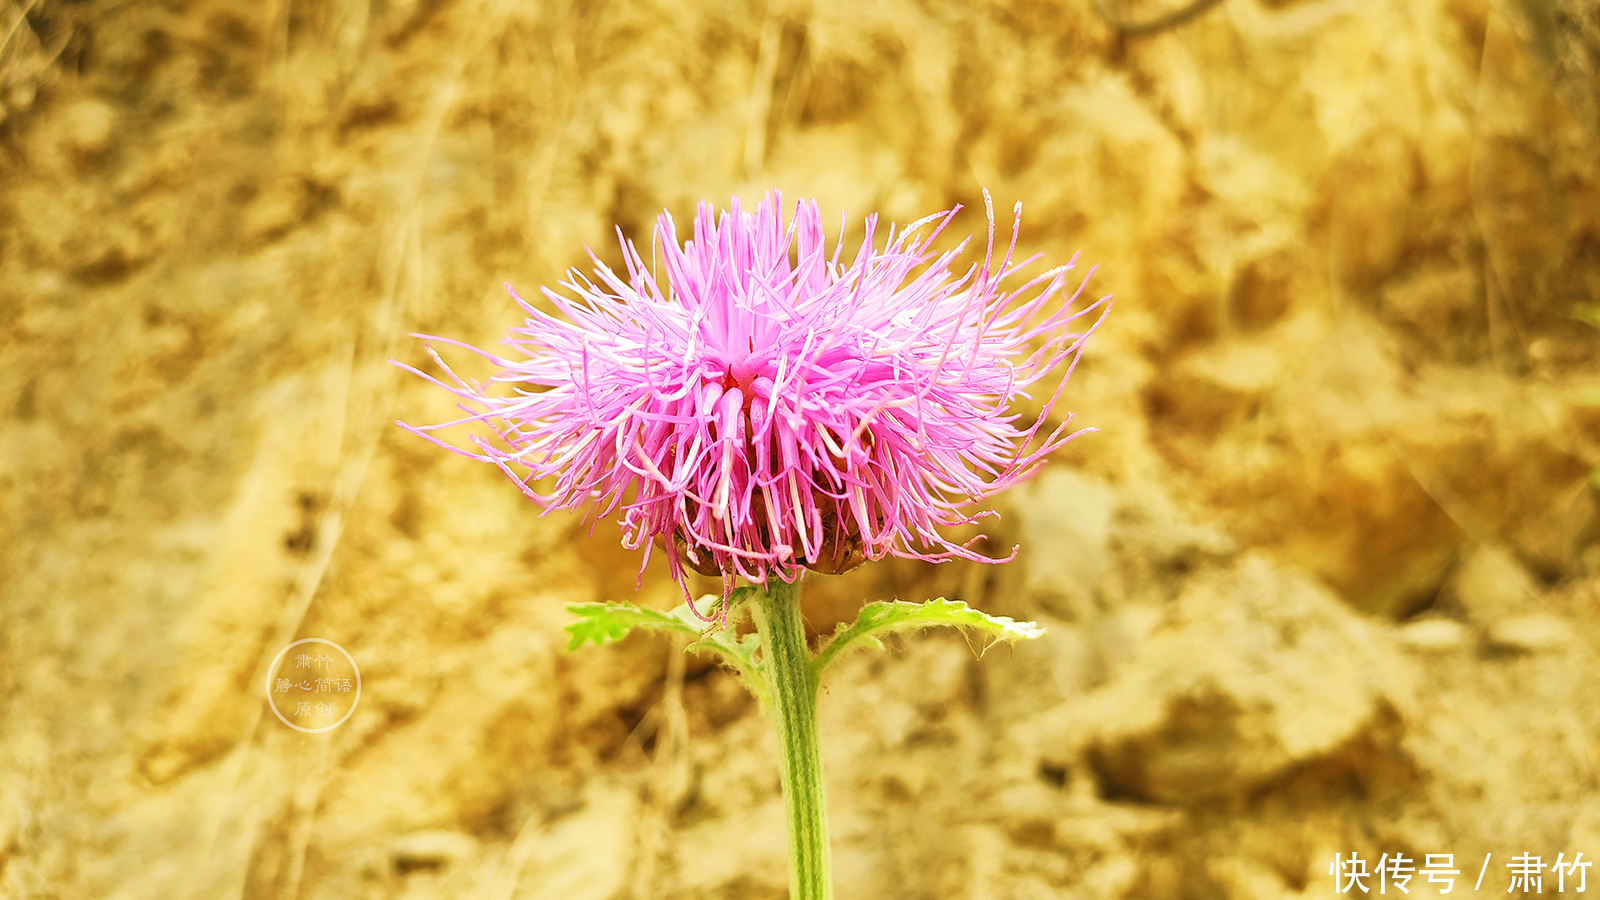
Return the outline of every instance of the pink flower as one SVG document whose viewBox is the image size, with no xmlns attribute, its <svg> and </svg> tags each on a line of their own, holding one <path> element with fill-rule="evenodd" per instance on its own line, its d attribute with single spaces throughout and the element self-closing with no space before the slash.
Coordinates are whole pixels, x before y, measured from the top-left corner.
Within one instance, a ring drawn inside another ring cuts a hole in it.
<svg viewBox="0 0 1600 900">
<path fill-rule="evenodd" d="M 488 387 L 462 380 L 429 348 L 454 385 L 402 366 L 460 396 L 469 415 L 449 423 L 405 428 L 467 456 L 496 465 L 544 510 L 588 508 L 595 519 L 620 510 L 626 548 L 663 548 L 673 577 L 683 583 L 683 567 L 762 584 L 772 574 L 792 583 L 803 566 L 834 573 L 889 554 L 931 561 L 957 558 L 999 563 L 943 536 L 940 530 L 979 519 L 964 508 L 1030 476 L 1050 453 L 1082 432 L 1043 428 L 1088 337 L 1109 309 L 1109 297 L 1075 309 L 1083 284 L 1062 300 L 1075 259 L 1006 291 L 1000 284 L 1033 259 L 1013 262 L 1021 204 L 1004 258 L 994 261 L 994 211 L 986 193 L 988 240 L 983 262 L 958 276 L 950 268 L 966 245 L 936 255 L 930 245 L 960 207 L 890 230 L 884 250 L 872 250 L 876 216 L 867 217 L 863 242 L 850 263 L 841 265 L 842 237 L 827 256 L 816 202 L 801 202 L 786 226 L 778 194 L 769 194 L 752 215 L 737 200 L 718 218 L 710 204 L 700 204 L 691 239 L 680 244 L 670 214 L 659 217 L 650 264 L 624 239 L 625 279 L 595 259 L 595 281 L 572 269 L 563 285 L 576 299 L 544 291 L 561 315 L 549 315 L 512 294 L 529 318 L 504 341 L 519 352 L 512 359 L 443 339 L 480 354 L 499 369 Z M 472 435 L 473 451 L 435 439 L 432 431 L 471 422 L 492 425 L 494 438 Z M 1042 382 L 1049 394 L 1031 421 L 1008 407 Z"/>
</svg>

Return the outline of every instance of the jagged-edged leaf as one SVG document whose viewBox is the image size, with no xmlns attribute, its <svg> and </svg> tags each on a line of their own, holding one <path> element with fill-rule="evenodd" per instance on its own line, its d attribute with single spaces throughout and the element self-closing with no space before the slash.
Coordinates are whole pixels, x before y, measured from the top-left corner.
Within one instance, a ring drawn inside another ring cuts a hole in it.
<svg viewBox="0 0 1600 900">
<path fill-rule="evenodd" d="M 992 616 L 970 607 L 963 601 L 939 598 L 922 603 L 903 601 L 877 601 L 863 607 L 856 620 L 847 626 L 841 626 L 812 663 L 818 674 L 843 651 L 852 646 L 882 646 L 878 638 L 884 634 L 917 630 L 939 626 L 952 626 L 979 633 L 992 641 L 1013 641 L 1038 638 L 1044 634 L 1044 629 L 1035 623 L 1019 622 L 1006 617 Z"/>
<path fill-rule="evenodd" d="M 732 628 L 743 611 L 741 605 L 750 588 L 739 588 L 730 599 L 730 612 L 724 627 L 705 621 L 690 610 L 688 603 L 681 604 L 669 612 L 661 612 L 629 603 L 594 603 L 568 604 L 567 610 L 580 618 L 564 627 L 571 636 L 567 650 L 575 650 L 587 643 L 601 645 L 621 640 L 635 629 L 675 632 L 687 635 L 694 639 L 686 647 L 688 651 L 717 653 L 739 672 L 758 699 L 765 700 L 766 682 L 754 655 L 761 644 L 757 634 L 737 635 Z M 694 603 L 703 616 L 713 617 L 721 598 L 708 594 Z"/>
<path fill-rule="evenodd" d="M 568 605 L 567 610 L 580 618 L 564 627 L 571 635 L 567 650 L 575 650 L 587 643 L 601 645 L 621 640 L 636 628 L 676 631 L 697 637 L 701 632 L 677 615 L 677 609 L 670 613 L 649 609 L 630 603 L 582 603 Z"/>
<path fill-rule="evenodd" d="M 766 704 L 768 700 L 766 675 L 754 656 L 760 647 L 760 636 L 754 632 L 742 635 L 735 634 L 731 628 L 711 630 L 704 633 L 700 639 L 685 648 L 692 651 L 713 651 L 720 654 L 727 663 L 737 670 L 747 687 L 761 703 Z"/>
</svg>

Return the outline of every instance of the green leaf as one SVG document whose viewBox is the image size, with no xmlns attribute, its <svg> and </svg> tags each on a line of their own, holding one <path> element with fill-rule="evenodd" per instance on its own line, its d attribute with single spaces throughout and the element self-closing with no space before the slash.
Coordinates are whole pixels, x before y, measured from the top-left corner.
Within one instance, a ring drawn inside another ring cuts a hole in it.
<svg viewBox="0 0 1600 900">
<path fill-rule="evenodd" d="M 691 651 L 714 652 L 721 655 L 724 662 L 732 666 L 742 677 L 747 687 L 761 703 L 766 704 L 768 699 L 766 674 L 754 657 L 760 646 L 760 635 L 753 633 L 737 636 L 731 628 L 705 631 L 700 639 L 690 644 L 686 649 Z"/>
<path fill-rule="evenodd" d="M 1600 328 L 1600 303 L 1588 302 L 1582 302 L 1569 305 L 1567 313 L 1568 318 L 1584 323 L 1596 328 Z"/>
<path fill-rule="evenodd" d="M 1030 622 L 1018 622 L 1009 618 L 989 615 L 968 606 L 965 602 L 940 598 L 921 603 L 902 601 L 880 601 L 868 604 L 860 612 L 855 622 L 839 628 L 812 663 L 818 675 L 844 650 L 858 642 L 865 646 L 881 647 L 880 637 L 884 634 L 911 631 L 938 626 L 952 626 L 979 633 L 995 642 L 1002 641 L 1010 642 L 1041 637 L 1045 632 L 1041 626 Z"/>
<path fill-rule="evenodd" d="M 571 635 L 567 649 L 572 652 L 587 643 L 602 645 L 622 640 L 635 629 L 682 633 L 695 639 L 684 648 L 689 651 L 718 654 L 744 677 L 747 685 L 759 699 L 765 700 L 766 681 L 754 655 L 761 645 L 757 634 L 737 635 L 732 628 L 743 615 L 743 603 L 751 588 L 740 588 L 733 592 L 726 628 L 697 617 L 686 602 L 666 613 L 629 603 L 594 603 L 568 604 L 567 610 L 580 618 L 564 627 Z M 713 616 L 721 597 L 707 594 L 694 603 L 704 616 Z"/>
<path fill-rule="evenodd" d="M 580 618 L 564 627 L 571 635 L 567 649 L 571 651 L 591 642 L 598 645 L 620 641 L 636 628 L 675 631 L 698 637 L 699 632 L 674 613 L 665 613 L 628 603 L 584 603 L 567 605 L 567 610 Z"/>
</svg>

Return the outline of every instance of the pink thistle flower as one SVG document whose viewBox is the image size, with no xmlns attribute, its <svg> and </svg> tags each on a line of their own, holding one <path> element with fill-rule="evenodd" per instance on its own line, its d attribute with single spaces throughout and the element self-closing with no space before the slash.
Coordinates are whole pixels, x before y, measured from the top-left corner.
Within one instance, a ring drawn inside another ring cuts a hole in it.
<svg viewBox="0 0 1600 900">
<path fill-rule="evenodd" d="M 804 567 L 836 573 L 891 554 L 925 561 L 992 560 L 940 532 L 994 514 L 963 509 L 1029 477 L 1050 453 L 1089 429 L 1043 428 L 1088 337 L 1110 309 L 1110 296 L 1076 309 L 1088 276 L 1064 302 L 1060 298 L 1077 258 L 1007 291 L 1000 284 L 1034 259 L 1013 262 L 1021 204 L 1004 258 L 994 260 L 995 215 L 987 193 L 988 237 L 983 261 L 958 276 L 950 267 L 967 245 L 937 255 L 930 246 L 960 206 L 889 232 L 884 250 L 873 250 L 876 216 L 868 216 L 861 246 L 848 266 L 840 264 L 843 236 L 827 256 L 816 202 L 801 202 L 787 226 L 775 192 L 749 214 L 737 200 L 719 218 L 710 204 L 699 205 L 692 239 L 680 244 L 671 216 L 663 212 L 654 234 L 651 267 L 618 230 L 627 272 L 622 278 L 594 257 L 595 281 L 572 269 L 563 285 L 576 299 L 545 289 L 560 316 L 547 314 L 512 294 L 528 318 L 504 340 L 520 354 L 510 358 L 437 337 L 481 355 L 500 370 L 487 387 L 461 379 L 428 347 L 453 384 L 399 364 L 461 397 L 467 417 L 436 425 L 402 427 L 462 454 L 495 465 L 544 510 L 590 508 L 594 520 L 620 510 L 625 546 L 631 549 L 663 549 L 673 578 L 683 585 L 685 567 L 722 576 L 728 593 L 735 575 L 763 586 L 771 574 L 792 583 Z M 472 436 L 472 450 L 438 440 L 432 431 L 472 422 L 490 424 L 496 437 Z M 1031 422 L 1008 408 L 1059 369 L 1059 378 Z"/>
</svg>

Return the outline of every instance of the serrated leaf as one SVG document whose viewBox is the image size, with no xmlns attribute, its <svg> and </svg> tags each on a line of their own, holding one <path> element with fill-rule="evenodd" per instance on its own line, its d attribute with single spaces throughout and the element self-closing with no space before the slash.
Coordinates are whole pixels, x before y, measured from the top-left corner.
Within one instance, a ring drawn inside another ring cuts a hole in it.
<svg viewBox="0 0 1600 900">
<path fill-rule="evenodd" d="M 571 635 L 567 649 L 571 651 L 591 642 L 598 645 L 620 641 L 636 628 L 655 630 L 676 631 L 697 637 L 700 632 L 677 615 L 677 609 L 668 614 L 629 603 L 584 603 L 567 605 L 567 610 L 580 618 L 564 627 Z"/>
<path fill-rule="evenodd" d="M 841 626 L 812 663 L 818 674 L 843 651 L 852 646 L 882 646 L 878 638 L 883 634 L 904 632 L 939 626 L 950 626 L 977 632 L 995 641 L 1013 641 L 1039 638 L 1045 630 L 1033 622 L 1019 622 L 1006 617 L 992 616 L 970 607 L 963 601 L 939 598 L 922 603 L 903 601 L 877 601 L 863 607 L 856 620 L 848 626 Z"/>
<path fill-rule="evenodd" d="M 761 703 L 766 704 L 768 699 L 766 675 L 754 656 L 760 648 L 760 637 L 756 632 L 738 636 L 730 628 L 705 632 L 700 639 L 685 648 L 692 651 L 715 651 L 740 674 L 746 685 Z"/>
<path fill-rule="evenodd" d="M 716 653 L 744 677 L 747 685 L 759 699 L 765 700 L 766 681 L 754 655 L 761 645 L 757 634 L 737 635 L 730 626 L 736 623 L 741 604 L 750 588 L 742 588 L 735 591 L 730 601 L 731 610 L 727 628 L 718 627 L 694 614 L 685 602 L 667 613 L 628 603 L 594 603 L 568 604 L 567 610 L 580 618 L 564 627 L 571 635 L 567 649 L 572 652 L 587 643 L 602 645 L 622 640 L 635 629 L 682 633 L 695 639 L 684 648 L 689 651 Z M 696 607 L 706 616 L 711 616 L 721 598 L 707 594 L 696 602 Z"/>
</svg>

